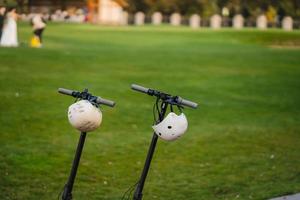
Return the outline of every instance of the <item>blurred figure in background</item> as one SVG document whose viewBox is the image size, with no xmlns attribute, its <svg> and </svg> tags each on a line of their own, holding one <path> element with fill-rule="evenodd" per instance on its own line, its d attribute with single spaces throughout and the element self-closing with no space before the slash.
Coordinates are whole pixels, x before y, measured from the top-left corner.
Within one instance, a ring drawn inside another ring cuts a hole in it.
<svg viewBox="0 0 300 200">
<path fill-rule="evenodd" d="M 46 27 L 46 23 L 41 14 L 36 14 L 32 19 L 31 23 L 33 28 L 33 32 L 34 36 L 31 41 L 31 47 L 42 47 L 42 36 L 44 31 Z"/>
<path fill-rule="evenodd" d="M 1 40 L 3 26 L 4 24 L 5 16 L 6 8 L 0 5 L 0 38 Z"/>
<path fill-rule="evenodd" d="M 2 35 L 0 42 L 0 46 L 9 47 L 16 47 L 18 46 L 17 31 L 17 25 L 16 21 L 18 16 L 15 8 L 9 8 L 5 18 L 3 30 Z"/>
</svg>

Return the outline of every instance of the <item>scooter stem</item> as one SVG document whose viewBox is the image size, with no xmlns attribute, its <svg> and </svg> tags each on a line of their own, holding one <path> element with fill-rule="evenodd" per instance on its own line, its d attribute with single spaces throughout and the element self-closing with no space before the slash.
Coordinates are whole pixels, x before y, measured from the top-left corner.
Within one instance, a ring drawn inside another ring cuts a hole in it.
<svg viewBox="0 0 300 200">
<path fill-rule="evenodd" d="M 75 156 L 73 162 L 70 174 L 68 180 L 68 182 L 66 183 L 62 197 L 62 200 L 72 200 L 72 191 L 74 183 L 76 176 L 76 175 L 80 160 L 83 148 L 86 136 L 86 132 L 81 132 L 81 133 L 78 144 Z"/>
<path fill-rule="evenodd" d="M 144 186 L 145 181 L 150 167 L 151 162 L 156 146 L 158 138 L 158 137 L 155 132 L 153 135 L 152 139 L 148 152 L 147 157 L 145 161 L 144 167 L 139 181 L 136 187 L 135 194 L 134 192 L 133 200 L 142 200 L 143 193 L 142 195 L 142 193 Z M 160 122 L 164 119 L 165 113 L 166 113 L 168 104 L 164 102 L 163 102 L 161 106 L 161 111 L 159 114 L 159 122 Z"/>
</svg>

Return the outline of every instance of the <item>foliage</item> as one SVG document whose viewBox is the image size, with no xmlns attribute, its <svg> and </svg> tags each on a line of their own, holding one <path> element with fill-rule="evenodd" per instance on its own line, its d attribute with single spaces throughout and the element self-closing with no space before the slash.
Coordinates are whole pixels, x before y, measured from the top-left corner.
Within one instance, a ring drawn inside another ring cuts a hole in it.
<svg viewBox="0 0 300 200">
<path fill-rule="evenodd" d="M 182 14 L 188 14 L 197 13 L 205 17 L 208 17 L 216 13 L 220 13 L 220 10 L 224 7 L 228 7 L 230 10 L 230 15 L 231 17 L 237 14 L 242 14 L 246 17 L 253 16 L 257 16 L 263 13 L 269 12 L 272 21 L 274 17 L 273 14 L 275 14 L 279 11 L 284 13 L 293 17 L 300 17 L 300 0 L 256 0 L 252 1 L 242 0 L 183 0 L 127 0 L 129 4 L 128 10 L 131 12 L 142 11 L 148 13 L 159 11 L 165 14 L 169 14 L 175 12 L 179 12 Z"/>
<path fill-rule="evenodd" d="M 134 13 L 140 11 L 150 14 L 156 11 L 159 11 L 163 13 L 168 15 L 174 12 L 178 12 L 184 15 L 188 15 L 197 13 L 204 17 L 209 17 L 216 13 L 220 14 L 220 10 L 224 7 L 229 8 L 230 12 L 230 17 L 232 17 L 236 14 L 243 14 L 244 17 L 248 17 L 251 16 L 255 17 L 261 14 L 267 14 L 271 22 L 275 19 L 274 15 L 278 14 L 280 19 L 285 15 L 289 15 L 295 18 L 300 18 L 300 0 L 233 0 L 126 0 L 128 4 L 125 9 L 131 13 Z M 28 0 L 0 0 L 3 4 L 13 6 L 17 5 L 20 11 L 25 10 L 28 2 Z M 88 0 L 81 0 L 86 1 Z"/>
<path fill-rule="evenodd" d="M 16 7 L 18 5 L 18 1 L 16 0 L 0 0 L 0 5 L 3 5 L 9 7 Z"/>
</svg>

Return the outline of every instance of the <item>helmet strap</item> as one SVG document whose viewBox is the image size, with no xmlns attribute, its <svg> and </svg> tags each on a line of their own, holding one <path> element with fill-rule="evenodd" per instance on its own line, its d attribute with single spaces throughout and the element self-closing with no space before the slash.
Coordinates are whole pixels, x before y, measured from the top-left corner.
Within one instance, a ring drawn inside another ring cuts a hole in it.
<svg viewBox="0 0 300 200">
<path fill-rule="evenodd" d="M 183 114 L 183 111 L 184 107 L 179 106 L 178 104 L 177 107 L 181 114 L 182 112 Z"/>
<path fill-rule="evenodd" d="M 160 98 L 157 97 L 155 102 L 153 106 L 153 112 L 154 122 L 153 123 L 154 125 L 158 123 L 158 119 L 157 115 L 158 117 L 160 112 L 159 109 L 159 104 Z"/>
</svg>

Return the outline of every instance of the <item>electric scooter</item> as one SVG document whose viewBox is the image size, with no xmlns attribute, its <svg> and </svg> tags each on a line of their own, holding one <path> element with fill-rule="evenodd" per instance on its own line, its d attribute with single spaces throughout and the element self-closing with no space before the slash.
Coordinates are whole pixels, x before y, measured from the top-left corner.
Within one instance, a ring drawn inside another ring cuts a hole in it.
<svg viewBox="0 0 300 200">
<path fill-rule="evenodd" d="M 156 124 L 160 123 L 164 118 L 169 104 L 171 108 L 171 112 L 173 110 L 173 106 L 177 106 L 180 109 L 184 107 L 188 107 L 196 109 L 198 105 L 197 103 L 187 100 L 184 99 L 178 96 L 174 96 L 157 90 L 146 88 L 145 87 L 134 84 L 132 84 L 131 87 L 134 90 L 151 96 L 155 96 L 156 98 L 156 102 L 153 107 L 156 107 L 158 114 L 158 120 L 155 120 Z M 145 162 L 144 167 L 139 180 L 137 183 L 134 194 L 133 199 L 134 200 L 142 200 L 143 194 L 143 190 L 145 182 L 150 166 L 151 162 L 156 146 L 158 137 L 156 133 L 154 131 L 151 142 Z"/>
<path fill-rule="evenodd" d="M 61 198 L 63 200 L 72 200 L 72 193 L 73 187 L 75 180 L 82 152 L 83 149 L 86 136 L 86 132 L 81 132 L 77 148 L 73 162 L 70 174 L 67 182 L 65 185 Z M 90 102 L 92 104 L 97 107 L 101 104 L 108 106 L 113 107 L 115 106 L 115 102 L 97 96 L 93 96 L 86 88 L 83 92 L 74 91 L 68 89 L 60 88 L 59 87 L 58 92 L 62 94 L 71 96 L 77 99 L 78 100 L 86 100 Z"/>
</svg>

